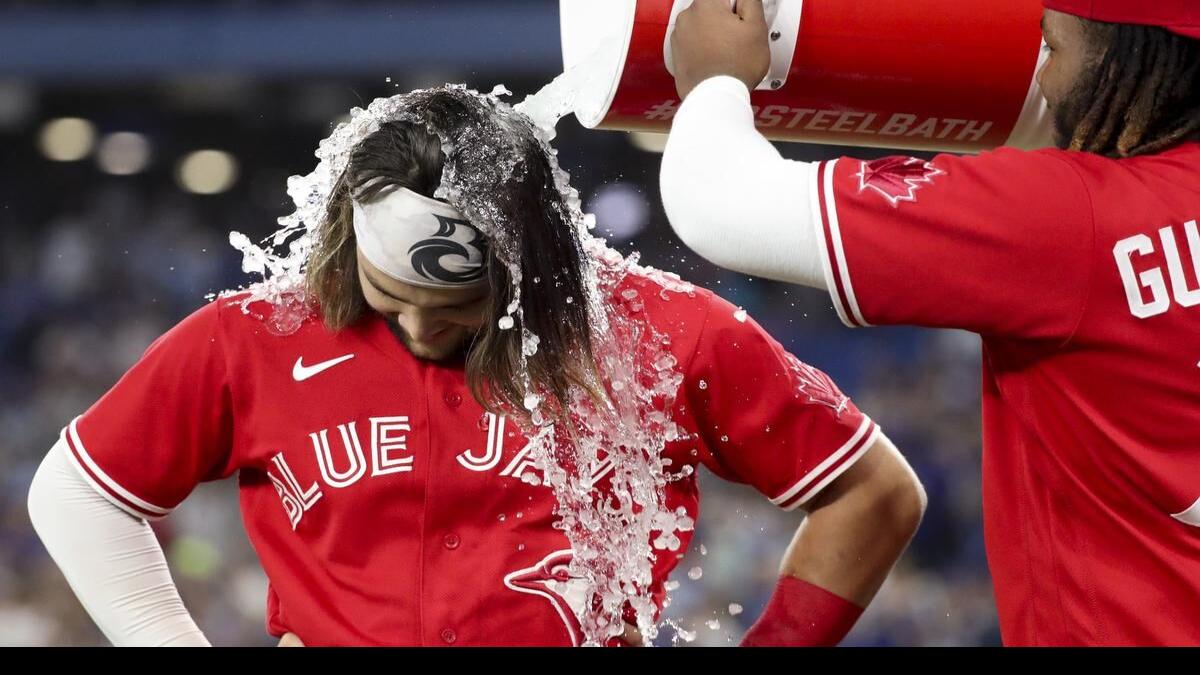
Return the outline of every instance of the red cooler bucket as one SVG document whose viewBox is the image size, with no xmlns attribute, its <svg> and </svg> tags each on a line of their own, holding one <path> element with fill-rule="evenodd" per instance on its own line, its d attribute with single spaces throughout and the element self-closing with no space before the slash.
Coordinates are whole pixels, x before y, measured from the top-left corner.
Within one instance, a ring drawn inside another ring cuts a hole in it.
<svg viewBox="0 0 1200 675">
<path fill-rule="evenodd" d="M 1052 141 L 1048 111 L 1034 79 L 1043 59 L 1040 28 L 1041 0 L 766 0 L 773 58 L 770 74 L 752 95 L 757 127 L 767 138 L 783 141 L 922 150 L 977 152 L 1004 145 L 1026 148 L 1047 147 Z M 679 104 L 669 61 L 674 19 L 692 0 L 560 0 L 564 64 L 567 69 L 603 54 L 602 75 L 593 80 L 589 109 L 575 111 L 582 124 L 590 128 L 667 133 Z"/>
</svg>

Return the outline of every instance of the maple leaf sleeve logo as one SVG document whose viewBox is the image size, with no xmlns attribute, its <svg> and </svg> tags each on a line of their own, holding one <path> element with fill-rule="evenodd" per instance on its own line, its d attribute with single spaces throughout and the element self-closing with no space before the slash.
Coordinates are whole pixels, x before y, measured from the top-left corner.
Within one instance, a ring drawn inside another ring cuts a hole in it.
<svg viewBox="0 0 1200 675">
<path fill-rule="evenodd" d="M 788 354 L 787 359 L 797 386 L 797 394 L 807 397 L 809 403 L 828 407 L 834 411 L 836 417 L 840 418 L 849 406 L 850 398 L 843 394 L 831 378 L 821 371 Z"/>
<path fill-rule="evenodd" d="M 888 157 L 868 162 L 861 162 L 861 171 L 857 174 L 860 194 L 869 189 L 874 191 L 883 197 L 894 207 L 898 207 L 901 202 L 916 202 L 918 189 L 932 183 L 934 178 L 945 174 L 930 162 L 909 157 Z"/>
</svg>

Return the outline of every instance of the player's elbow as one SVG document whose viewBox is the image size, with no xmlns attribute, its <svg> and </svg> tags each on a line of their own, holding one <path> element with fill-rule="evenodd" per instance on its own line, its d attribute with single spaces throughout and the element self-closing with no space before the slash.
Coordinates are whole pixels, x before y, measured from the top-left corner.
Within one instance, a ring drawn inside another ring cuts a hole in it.
<svg viewBox="0 0 1200 675">
<path fill-rule="evenodd" d="M 894 531 L 906 540 L 910 539 L 918 530 L 929 502 L 924 487 L 916 474 L 900 453 L 896 451 L 892 456 L 893 461 L 888 462 L 882 467 L 875 484 L 875 496 L 873 510 L 880 519 L 890 524 Z"/>
<path fill-rule="evenodd" d="M 875 511 L 883 519 L 890 523 L 895 532 L 908 540 L 916 533 L 923 519 L 928 503 L 927 495 L 923 486 L 916 474 L 905 464 L 903 468 L 882 482 L 877 492 Z"/>
<path fill-rule="evenodd" d="M 49 469 L 48 464 L 49 456 L 39 466 L 30 484 L 26 499 L 26 506 L 30 521 L 35 531 L 41 536 L 42 526 L 47 508 L 54 500 L 48 473 Z"/>
<path fill-rule="evenodd" d="M 677 151 L 669 145 L 663 160 L 660 177 L 661 196 L 668 220 L 676 234 L 687 247 L 709 260 L 719 253 L 719 247 L 715 246 L 721 226 L 719 215 L 723 205 L 718 201 L 713 178 L 702 166 L 703 158 Z"/>
<path fill-rule="evenodd" d="M 825 494 L 818 497 L 817 507 L 843 501 L 845 511 L 866 524 L 873 532 L 873 536 L 885 536 L 895 539 L 897 544 L 905 545 L 920 527 L 927 505 L 927 495 L 918 477 L 898 449 L 885 437 L 881 436 L 871 449 L 845 474 L 832 484 Z"/>
<path fill-rule="evenodd" d="M 74 470 L 70 467 L 62 446 L 65 442 L 60 439 L 47 453 L 39 465 L 30 483 L 26 498 L 26 506 L 29 518 L 34 531 L 51 553 L 64 539 L 62 524 L 72 521 L 73 515 L 67 510 L 79 501 L 66 488 L 69 483 L 66 479 L 75 477 Z"/>
</svg>

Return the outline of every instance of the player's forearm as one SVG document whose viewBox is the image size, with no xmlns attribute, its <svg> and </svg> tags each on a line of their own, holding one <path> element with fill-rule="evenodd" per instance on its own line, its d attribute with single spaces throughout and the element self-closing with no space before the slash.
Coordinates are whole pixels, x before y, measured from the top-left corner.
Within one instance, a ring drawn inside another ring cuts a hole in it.
<svg viewBox="0 0 1200 675">
<path fill-rule="evenodd" d="M 780 566 L 783 574 L 804 580 L 848 600 L 861 607 L 866 607 L 875 595 L 917 530 L 924 512 L 926 499 L 920 482 L 899 453 L 884 436 L 854 467 L 814 498 L 808 516 L 797 532 Z"/>
<path fill-rule="evenodd" d="M 719 77 L 706 80 L 687 97 L 675 118 L 662 163 L 660 182 L 663 202 L 671 224 L 684 243 L 711 262 L 736 271 L 824 289 L 826 285 L 812 212 L 815 165 L 787 160 L 755 129 L 748 89 L 733 77 Z"/>
<path fill-rule="evenodd" d="M 163 552 L 148 524 L 129 515 L 108 501 L 86 482 L 70 462 L 61 441 L 48 454 L 35 476 L 30 489 L 28 504 L 33 526 L 79 599 L 105 636 L 116 646 L 210 646 L 208 642 L 188 613 L 171 578 Z"/>
</svg>

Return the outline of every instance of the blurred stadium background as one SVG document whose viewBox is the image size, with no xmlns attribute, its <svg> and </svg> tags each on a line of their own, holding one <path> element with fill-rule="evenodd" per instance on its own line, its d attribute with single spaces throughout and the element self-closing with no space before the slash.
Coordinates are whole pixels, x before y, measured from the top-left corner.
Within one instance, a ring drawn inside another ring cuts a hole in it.
<svg viewBox="0 0 1200 675">
<path fill-rule="evenodd" d="M 0 645 L 106 645 L 30 528 L 24 499 L 35 468 L 63 425 L 106 391 L 155 337 L 205 302 L 205 294 L 244 284 L 239 257 L 226 241 L 230 229 L 263 238 L 288 211 L 285 178 L 312 170 L 316 145 L 353 106 L 421 86 L 459 81 L 485 91 L 503 82 L 521 99 L 560 72 L 556 1 L 130 0 L 45 2 L 1 0 L 0 10 L 0 467 Z M 905 451 L 926 485 L 931 501 L 924 525 L 896 572 L 847 642 L 853 645 L 996 645 L 999 637 L 983 548 L 980 511 L 979 339 L 963 333 L 888 329 L 852 332 L 840 326 L 826 296 L 717 270 L 681 247 L 664 218 L 656 186 L 662 138 L 585 130 L 568 117 L 556 144 L 602 234 L 623 252 L 640 251 L 645 263 L 681 274 L 744 307 L 797 356 L 828 371 Z M 694 547 L 672 577 L 679 583 L 667 615 L 702 645 L 734 645 L 768 599 L 780 558 L 799 521 L 748 490 L 705 475 L 703 508 Z M 266 582 L 242 530 L 233 480 L 201 488 L 157 528 L 186 603 L 215 645 L 271 645 L 263 625 Z M 783 145 L 784 154 L 801 159 L 884 152 Z M 670 644 L 676 631 L 667 628 L 660 644 Z"/>
</svg>

